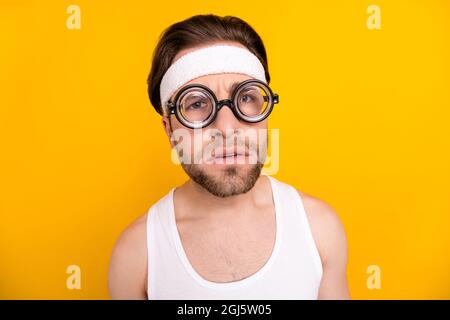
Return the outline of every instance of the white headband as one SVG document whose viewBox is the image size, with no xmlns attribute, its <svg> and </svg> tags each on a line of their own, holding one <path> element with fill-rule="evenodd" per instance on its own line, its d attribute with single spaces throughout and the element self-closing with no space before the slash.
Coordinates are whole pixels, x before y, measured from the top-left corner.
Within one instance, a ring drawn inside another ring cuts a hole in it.
<svg viewBox="0 0 450 320">
<path fill-rule="evenodd" d="M 265 70 L 259 59 L 252 53 L 248 50 L 240 47 L 228 45 L 215 45 L 193 51 L 182 56 L 171 65 L 163 76 L 160 87 L 161 106 L 164 111 L 166 108 L 165 104 L 176 91 L 187 82 L 198 77 L 211 74 L 224 73 L 239 73 L 247 75 L 262 81 L 266 83 Z"/>
</svg>

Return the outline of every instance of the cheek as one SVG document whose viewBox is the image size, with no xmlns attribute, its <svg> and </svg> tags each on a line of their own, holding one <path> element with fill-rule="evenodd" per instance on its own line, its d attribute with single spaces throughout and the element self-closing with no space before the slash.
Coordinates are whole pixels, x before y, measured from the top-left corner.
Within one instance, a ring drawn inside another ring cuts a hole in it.
<svg viewBox="0 0 450 320">
<path fill-rule="evenodd" d="M 256 143 L 262 139 L 262 140 L 266 140 L 266 139 L 268 132 L 267 123 L 267 119 L 257 123 L 252 124 L 248 124 L 244 130 L 248 130 L 246 136 L 248 136 L 251 141 L 252 142 Z"/>
<path fill-rule="evenodd" d="M 170 117 L 170 119 L 173 129 L 178 129 L 185 128 L 178 120 L 175 115 L 172 114 Z M 188 129 L 187 127 L 186 129 Z"/>
<path fill-rule="evenodd" d="M 267 118 L 262 121 L 258 123 L 255 124 L 258 126 L 258 129 L 267 129 L 268 127 L 268 118 Z"/>
</svg>

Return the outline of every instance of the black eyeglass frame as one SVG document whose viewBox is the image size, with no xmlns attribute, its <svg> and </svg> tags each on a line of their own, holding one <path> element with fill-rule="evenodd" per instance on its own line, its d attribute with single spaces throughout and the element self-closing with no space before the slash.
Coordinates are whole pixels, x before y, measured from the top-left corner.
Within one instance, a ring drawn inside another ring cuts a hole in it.
<svg viewBox="0 0 450 320">
<path fill-rule="evenodd" d="M 224 99 L 219 101 L 213 91 L 207 86 L 200 84 L 190 84 L 180 90 L 174 98 L 175 103 L 170 100 L 166 102 L 167 111 L 167 115 L 174 114 L 180 123 L 189 128 L 194 129 L 203 128 L 208 126 L 215 120 L 220 109 L 225 105 L 229 106 L 236 118 L 249 123 L 256 123 L 262 121 L 268 117 L 272 111 L 275 104 L 279 103 L 279 95 L 273 92 L 271 88 L 265 83 L 257 79 L 249 79 L 240 83 L 233 92 L 231 99 Z M 214 103 L 211 113 L 206 120 L 197 123 L 189 121 L 181 115 L 181 106 L 180 102 L 182 97 L 190 91 L 196 88 L 204 89 Z M 236 100 L 241 90 L 248 85 L 253 84 L 263 87 L 268 95 L 264 97 L 266 102 L 269 99 L 267 109 L 261 114 L 255 117 L 247 116 L 241 112 L 237 106 L 238 104 Z"/>
</svg>

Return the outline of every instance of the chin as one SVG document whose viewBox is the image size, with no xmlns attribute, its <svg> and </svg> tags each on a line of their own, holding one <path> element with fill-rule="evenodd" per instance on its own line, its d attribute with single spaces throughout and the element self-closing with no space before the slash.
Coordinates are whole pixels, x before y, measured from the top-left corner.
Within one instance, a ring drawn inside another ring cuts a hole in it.
<svg viewBox="0 0 450 320">
<path fill-rule="evenodd" d="M 219 197 L 226 197 L 241 194 L 251 190 L 259 177 L 263 166 L 259 164 L 242 164 L 238 165 L 234 164 L 230 165 L 221 165 L 221 168 L 214 168 L 214 165 L 188 166 L 184 168 L 187 174 L 196 182 L 212 194 Z"/>
</svg>

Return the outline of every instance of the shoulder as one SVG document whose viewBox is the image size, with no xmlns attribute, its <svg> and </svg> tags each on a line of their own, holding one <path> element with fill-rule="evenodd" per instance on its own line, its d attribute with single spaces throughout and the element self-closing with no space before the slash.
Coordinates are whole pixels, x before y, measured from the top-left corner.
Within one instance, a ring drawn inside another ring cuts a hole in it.
<svg viewBox="0 0 450 320">
<path fill-rule="evenodd" d="M 316 221 L 316 222 L 325 223 L 329 226 L 340 227 L 342 223 L 336 211 L 330 204 L 323 200 L 299 190 L 297 191 L 302 200 L 308 219 Z"/>
<path fill-rule="evenodd" d="M 147 213 L 135 220 L 122 231 L 115 244 L 112 251 L 109 267 L 108 278 L 108 287 L 112 298 L 145 298 L 146 292 L 147 268 L 147 240 L 146 231 Z"/>
<path fill-rule="evenodd" d="M 329 260 L 333 259 L 335 255 L 339 255 L 341 259 L 346 259 L 347 244 L 344 226 L 335 209 L 327 202 L 304 192 L 297 190 L 302 200 L 304 207 L 310 226 L 311 230 L 323 263 L 325 265 Z"/>
<path fill-rule="evenodd" d="M 146 235 L 147 217 L 147 213 L 142 215 L 135 220 L 126 227 L 121 233 L 115 243 L 113 250 L 113 255 L 115 254 L 120 257 L 127 256 L 125 257 L 132 258 L 137 257 L 139 253 L 142 253 L 142 251 L 146 251 Z"/>
</svg>

